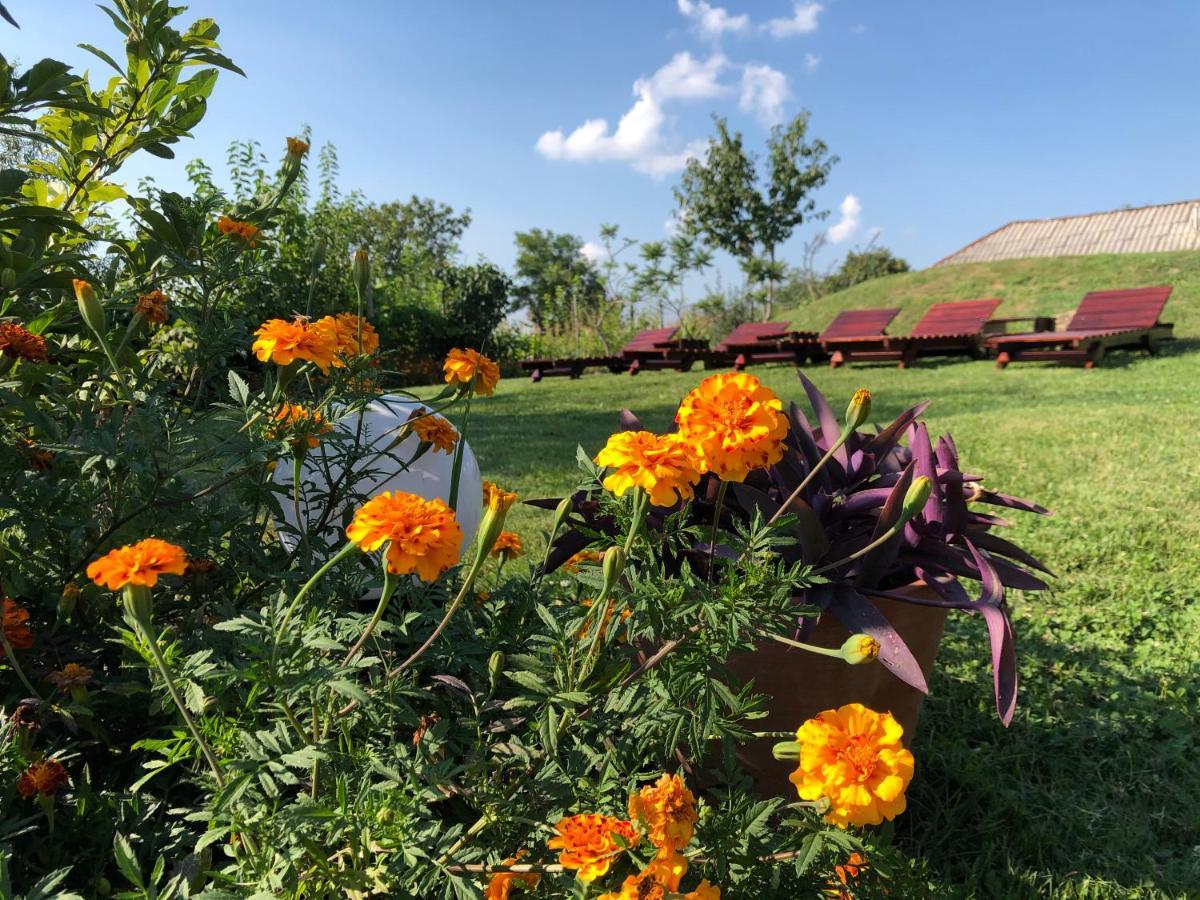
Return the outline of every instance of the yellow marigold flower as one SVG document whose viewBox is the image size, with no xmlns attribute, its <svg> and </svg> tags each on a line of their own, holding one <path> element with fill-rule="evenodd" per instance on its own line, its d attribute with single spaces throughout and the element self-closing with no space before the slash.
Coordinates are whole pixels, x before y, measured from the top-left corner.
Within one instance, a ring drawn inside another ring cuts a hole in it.
<svg viewBox="0 0 1200 900">
<path fill-rule="evenodd" d="M 299 156 L 303 156 L 307 154 L 310 148 L 309 143 L 299 138 L 291 137 L 286 137 L 287 152 L 292 155 Z"/>
<path fill-rule="evenodd" d="M 487 396 L 492 394 L 500 377 L 499 367 L 494 361 L 472 349 L 453 348 L 449 352 L 443 364 L 445 383 L 470 388 L 478 395 Z"/>
<path fill-rule="evenodd" d="M 567 559 L 563 564 L 562 568 L 569 573 L 577 573 L 582 565 L 598 565 L 602 562 L 604 555 L 602 551 L 591 549 L 579 551 Z"/>
<path fill-rule="evenodd" d="M 457 562 L 463 537 L 462 531 L 453 511 L 440 499 L 425 500 L 412 494 L 398 491 L 384 492 L 368 501 L 356 511 L 353 520 L 347 528 L 347 536 L 365 552 L 372 552 L 387 544 L 386 555 L 388 571 L 394 574 L 416 574 L 425 581 L 432 582 Z"/>
<path fill-rule="evenodd" d="M 581 881 L 590 882 L 607 873 L 615 856 L 637 843 L 637 834 L 630 822 L 599 814 L 579 814 L 560 820 L 555 826 L 556 836 L 548 841 L 547 848 L 560 850 L 558 862 L 566 868 L 577 870 L 577 876 Z"/>
<path fill-rule="evenodd" d="M 240 239 L 248 249 L 253 249 L 256 245 L 260 229 L 251 223 L 233 219 L 228 216 L 221 216 L 217 224 L 218 229 L 222 234 Z"/>
<path fill-rule="evenodd" d="M 34 363 L 43 363 L 47 361 L 48 357 L 44 338 L 29 331 L 21 325 L 11 322 L 0 322 L 0 354 Z"/>
<path fill-rule="evenodd" d="M 257 358 L 264 363 L 269 361 L 281 366 L 286 366 L 297 360 L 313 362 L 326 375 L 331 365 L 340 366 L 337 336 L 332 326 L 325 320 L 309 323 L 299 318 L 291 322 L 281 319 L 271 319 L 261 325 L 255 333 L 256 339 L 252 345 L 252 350 Z"/>
<path fill-rule="evenodd" d="M 458 432 L 450 422 L 441 416 L 429 413 L 427 409 L 422 408 L 414 411 L 410 417 L 413 429 L 420 442 L 431 444 L 434 450 L 449 454 L 453 452 L 459 438 Z"/>
<path fill-rule="evenodd" d="M 161 325 L 167 321 L 167 311 L 168 296 L 160 290 L 155 290 L 139 296 L 135 306 L 135 313 L 139 313 L 151 323 Z"/>
<path fill-rule="evenodd" d="M 724 481 L 742 482 L 750 470 L 767 467 L 779 461 L 784 451 L 784 442 L 789 426 L 779 398 L 755 377 L 745 373 L 718 373 L 705 379 L 684 398 L 676 417 L 682 437 L 694 447 L 703 471 L 711 471 Z"/>
<path fill-rule="evenodd" d="M 69 777 L 67 771 L 57 759 L 50 758 L 31 764 L 17 780 L 17 789 L 21 796 L 27 798 L 39 795 L 46 797 L 54 796 L 61 787 L 69 783 Z"/>
<path fill-rule="evenodd" d="M 518 498 L 517 493 L 504 490 L 491 481 L 483 480 L 482 485 L 482 504 L 487 509 L 494 509 L 500 512 L 506 512 Z"/>
<path fill-rule="evenodd" d="M 682 849 L 690 842 L 695 824 L 698 820 L 694 797 L 679 775 L 664 775 L 655 784 L 646 786 L 630 796 L 628 807 L 630 819 L 640 824 L 651 843 L 662 851 L 668 853 Z"/>
<path fill-rule="evenodd" d="M 604 448 L 594 457 L 596 464 L 614 469 L 603 481 L 604 488 L 619 497 L 633 486 L 645 490 L 654 506 L 672 506 L 681 499 L 686 500 L 693 496 L 693 487 L 701 478 L 699 463 L 689 447 L 675 435 L 657 435 L 647 431 L 624 431 L 611 434 Z"/>
<path fill-rule="evenodd" d="M 831 805 L 825 821 L 840 826 L 877 824 L 901 814 L 906 808 L 905 791 L 913 775 L 914 757 L 901 743 L 903 728 L 889 712 L 879 713 L 852 702 L 835 710 L 828 710 L 805 722 L 798 731 L 799 766 L 789 777 L 802 799 L 812 801 L 827 798 Z"/>
<path fill-rule="evenodd" d="M 509 900 L 511 892 L 516 888 L 531 890 L 537 887 L 540 881 L 540 875 L 536 873 L 518 873 L 502 872 L 491 875 L 484 892 L 484 900 Z M 511 866 L 516 864 L 527 855 L 527 851 L 521 850 L 515 856 L 505 859 L 501 865 Z"/>
<path fill-rule="evenodd" d="M 491 551 L 491 555 L 506 562 L 523 554 L 523 543 L 519 535 L 512 531 L 502 530 L 496 540 Z"/>
<path fill-rule="evenodd" d="M 359 339 L 360 319 L 356 314 L 342 312 L 334 316 L 325 316 L 317 322 L 333 330 L 336 338 L 338 355 L 345 357 L 374 354 L 379 348 L 380 343 L 377 331 L 372 324 L 365 319 L 361 319 L 361 344 Z"/>
<path fill-rule="evenodd" d="M 319 445 L 319 436 L 333 431 L 333 425 L 327 421 L 319 410 L 309 409 L 302 405 L 284 402 L 275 414 L 274 423 L 269 430 L 270 439 L 281 439 L 288 435 L 294 435 L 294 444 L 305 443 L 311 450 Z"/>
<path fill-rule="evenodd" d="M 680 883 L 688 868 L 687 860 L 681 854 L 673 853 L 661 853 L 649 862 L 639 874 L 629 876 L 625 879 L 619 892 L 601 894 L 598 900 L 661 900 L 678 891 Z M 696 895 L 696 897 L 706 898 L 712 895 Z M 689 899 L 694 894 L 688 894 Z"/>
<path fill-rule="evenodd" d="M 10 647 L 17 649 L 29 649 L 33 643 L 33 635 L 28 625 L 29 614 L 27 610 L 10 598 L 4 597 L 2 605 L 2 625 L 3 633 Z"/>
<path fill-rule="evenodd" d="M 59 688 L 64 690 L 73 687 L 83 687 L 90 683 L 93 677 L 93 671 L 88 667 L 75 663 L 67 663 L 62 669 L 54 672 L 47 676 L 47 681 Z"/>
<path fill-rule="evenodd" d="M 185 551 L 179 546 L 154 538 L 148 538 L 133 544 L 115 549 L 90 564 L 85 573 L 97 584 L 115 591 L 129 584 L 153 588 L 160 576 L 165 574 L 182 575 L 186 570 L 187 563 Z"/>
</svg>

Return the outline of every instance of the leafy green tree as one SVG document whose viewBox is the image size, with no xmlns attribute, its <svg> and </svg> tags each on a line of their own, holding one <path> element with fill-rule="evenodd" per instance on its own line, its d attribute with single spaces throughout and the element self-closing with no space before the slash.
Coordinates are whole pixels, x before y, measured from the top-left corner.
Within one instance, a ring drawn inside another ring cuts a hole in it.
<svg viewBox="0 0 1200 900">
<path fill-rule="evenodd" d="M 584 243 L 578 236 L 535 228 L 527 232 L 518 232 L 515 237 L 517 249 L 514 296 L 518 307 L 528 310 L 532 323 L 539 332 L 578 324 L 581 314 L 587 317 L 596 307 L 605 303 L 605 294 L 600 274 L 591 261 L 582 254 Z"/>
<path fill-rule="evenodd" d="M 804 222 L 824 219 L 829 211 L 818 210 L 812 194 L 824 185 L 837 157 L 830 154 L 824 141 L 807 138 L 809 115 L 803 111 L 785 126 L 776 126 L 768 139 L 766 165 L 760 166 L 756 154 L 746 150 L 741 132 L 731 132 L 724 118 L 715 118 L 717 133 L 703 157 L 690 160 L 675 191 L 683 222 L 711 245 L 737 257 L 750 282 L 765 284 L 763 316 L 769 319 L 774 305 L 775 284 L 782 278 L 784 266 L 777 258 L 777 250 Z"/>
<path fill-rule="evenodd" d="M 906 272 L 910 270 L 908 262 L 892 253 L 887 247 L 869 247 L 862 250 L 850 251 L 836 271 L 831 274 L 824 280 L 823 293 L 832 293 L 875 278 Z"/>
</svg>

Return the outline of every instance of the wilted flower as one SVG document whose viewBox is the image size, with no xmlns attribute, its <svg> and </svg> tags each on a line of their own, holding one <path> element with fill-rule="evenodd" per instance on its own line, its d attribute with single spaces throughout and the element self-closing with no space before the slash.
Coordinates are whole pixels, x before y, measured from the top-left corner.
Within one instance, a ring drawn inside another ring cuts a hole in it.
<svg viewBox="0 0 1200 900">
<path fill-rule="evenodd" d="M 425 581 L 433 581 L 458 561 L 463 533 L 453 511 L 439 498 L 427 500 L 412 494 L 397 491 L 384 492 L 368 501 L 356 511 L 353 520 L 347 528 L 347 536 L 365 552 L 372 552 L 387 544 L 385 553 L 388 571 L 393 574 L 416 574 Z"/>
<path fill-rule="evenodd" d="M 491 551 L 491 555 L 501 559 L 506 562 L 523 554 L 523 543 L 519 535 L 512 531 L 502 530 L 496 540 Z"/>
<path fill-rule="evenodd" d="M 518 887 L 527 890 L 536 888 L 540 880 L 540 875 L 536 873 L 520 873 L 500 872 L 492 875 L 484 891 L 484 900 L 509 900 L 511 891 Z M 510 866 L 517 864 L 528 852 L 521 849 L 515 856 L 505 859 L 501 865 Z"/>
<path fill-rule="evenodd" d="M 431 444 L 433 449 L 448 454 L 452 453 L 457 443 L 459 436 L 453 425 L 442 416 L 432 414 L 422 408 L 413 411 L 410 418 L 413 430 L 421 442 Z"/>
<path fill-rule="evenodd" d="M 274 416 L 275 422 L 269 432 L 272 439 L 279 439 L 290 435 L 296 445 L 303 443 L 310 449 L 317 447 L 319 443 L 319 436 L 333 431 L 333 425 L 327 421 L 319 410 L 306 408 L 302 405 L 284 402 Z"/>
<path fill-rule="evenodd" d="M 181 547 L 156 538 L 148 538 L 134 544 L 121 547 L 92 562 L 87 568 L 87 575 L 98 585 L 115 591 L 129 585 L 153 587 L 160 576 L 166 574 L 183 575 L 187 565 L 186 553 Z"/>
<path fill-rule="evenodd" d="M 218 229 L 223 235 L 235 237 L 241 240 L 248 249 L 253 249 L 256 245 L 260 229 L 251 223 L 233 219 L 228 216 L 221 216 L 217 224 Z"/>
<path fill-rule="evenodd" d="M 257 358 L 264 363 L 269 361 L 281 366 L 287 366 L 297 360 L 312 362 L 327 375 L 330 365 L 338 365 L 337 356 L 339 351 L 337 335 L 329 320 L 320 320 L 311 324 L 299 318 L 290 322 L 282 319 L 272 319 L 263 323 L 255 333 L 256 339 L 252 345 L 252 350 Z"/>
<path fill-rule="evenodd" d="M 155 290 L 139 296 L 135 306 L 135 313 L 140 314 L 152 323 L 161 325 L 167 321 L 167 309 L 168 298 L 166 294 L 160 290 Z"/>
<path fill-rule="evenodd" d="M 93 677 L 93 671 L 89 668 L 77 663 L 67 663 L 62 669 L 54 672 L 47 676 L 47 681 L 59 688 L 64 690 L 74 687 L 83 687 L 89 684 Z"/>
<path fill-rule="evenodd" d="M 300 138 L 292 137 L 286 137 L 287 152 L 290 156 L 301 157 L 307 154 L 310 148 L 309 143 Z"/>
<path fill-rule="evenodd" d="M 5 597 L 2 604 L 2 627 L 4 636 L 10 646 L 14 649 L 29 649 L 33 643 L 33 635 L 28 625 L 29 614 L 27 610 L 15 601 L 9 598 Z"/>
<path fill-rule="evenodd" d="M 443 366 L 446 383 L 472 389 L 477 395 L 486 396 L 492 394 L 500 377 L 499 367 L 494 361 L 472 349 L 452 348 L 447 355 Z"/>
<path fill-rule="evenodd" d="M 29 331 L 19 324 L 12 322 L 0 322 L 0 354 L 13 358 L 35 363 L 43 363 L 47 361 L 48 357 L 44 338 Z"/>
<path fill-rule="evenodd" d="M 689 446 L 676 435 L 657 435 L 647 431 L 623 431 L 612 434 L 604 447 L 595 457 L 596 464 L 614 469 L 603 481 L 604 488 L 619 497 L 634 486 L 647 492 L 651 504 L 657 506 L 672 506 L 680 499 L 687 500 L 693 496 L 693 487 L 701 477 L 700 464 Z"/>
<path fill-rule="evenodd" d="M 414 731 L 412 735 L 412 744 L 415 746 L 419 744 L 428 730 L 440 721 L 440 717 L 438 713 L 434 712 L 429 714 L 422 714 L 419 719 L 418 726 Z"/>
<path fill-rule="evenodd" d="M 47 449 L 39 447 L 28 438 L 22 436 L 17 439 L 16 449 L 31 470 L 40 472 L 47 471 L 53 467 L 54 454 Z"/>
<path fill-rule="evenodd" d="M 185 572 L 186 576 L 195 576 L 211 574 L 216 571 L 218 567 L 216 562 L 210 558 L 201 556 L 189 558 Z"/>
<path fill-rule="evenodd" d="M 724 481 L 742 482 L 750 470 L 771 466 L 781 459 L 789 426 L 779 398 L 755 377 L 746 373 L 719 373 L 706 378 L 683 399 L 676 416 L 681 437 L 693 446 L 702 470 L 711 472 Z"/>
<path fill-rule="evenodd" d="M 661 851 L 668 854 L 686 846 L 692 838 L 694 825 L 698 820 L 694 797 L 679 775 L 664 775 L 655 784 L 646 786 L 630 796 L 628 807 L 630 819 L 641 824 L 650 842 Z"/>
<path fill-rule="evenodd" d="M 53 797 L 63 785 L 68 784 L 70 779 L 66 770 L 58 760 L 51 758 L 33 763 L 18 777 L 17 788 L 21 796 L 28 798 L 37 796 L 46 797 Z"/>
<path fill-rule="evenodd" d="M 835 870 L 836 881 L 832 879 L 828 882 L 829 886 L 824 892 L 825 896 L 837 898 L 837 900 L 854 900 L 855 895 L 849 890 L 857 885 L 862 871 L 868 867 L 866 858 L 858 852 L 852 852 L 848 857 L 845 863 L 836 865 Z"/>
<path fill-rule="evenodd" d="M 798 730 L 795 744 L 777 745 L 777 756 L 781 747 L 798 753 L 798 767 L 790 776 L 802 800 L 815 801 L 824 798 L 831 804 L 825 821 L 840 826 L 877 824 L 901 814 L 906 808 L 905 791 L 913 775 L 914 757 L 902 744 L 903 728 L 890 713 L 875 712 L 858 703 L 849 703 L 835 710 L 827 710 L 808 720 Z"/>
<path fill-rule="evenodd" d="M 630 822 L 599 814 L 578 814 L 561 820 L 554 826 L 556 835 L 548 841 L 547 848 L 560 850 L 559 863 L 569 869 L 577 870 L 577 876 L 581 881 L 590 882 L 607 873 L 615 856 L 637 843 L 637 834 Z"/>
</svg>

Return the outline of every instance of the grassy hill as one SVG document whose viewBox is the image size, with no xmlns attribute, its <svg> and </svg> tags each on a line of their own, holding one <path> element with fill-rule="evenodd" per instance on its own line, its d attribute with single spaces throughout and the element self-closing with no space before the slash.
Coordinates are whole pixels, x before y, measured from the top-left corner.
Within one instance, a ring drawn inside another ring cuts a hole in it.
<svg viewBox="0 0 1200 900">
<path fill-rule="evenodd" d="M 1026 259 L 945 266 L 876 279 L 793 308 L 781 310 L 776 319 L 790 318 L 797 327 L 820 330 L 842 309 L 888 306 L 903 307 L 888 332 L 900 335 L 907 332 L 933 302 L 993 297 L 1005 300 L 997 315 L 1008 316 L 1039 314 L 1068 317 L 1086 291 L 1170 284 L 1176 286 L 1163 317 L 1175 323 L 1177 336 L 1200 336 L 1200 252 L 1181 251 L 1153 254 L 1124 254 Z"/>
</svg>

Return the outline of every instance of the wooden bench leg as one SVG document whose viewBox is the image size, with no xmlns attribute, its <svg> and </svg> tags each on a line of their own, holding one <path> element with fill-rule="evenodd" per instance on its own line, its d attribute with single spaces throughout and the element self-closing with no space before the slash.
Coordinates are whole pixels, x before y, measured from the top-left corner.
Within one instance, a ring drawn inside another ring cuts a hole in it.
<svg viewBox="0 0 1200 900">
<path fill-rule="evenodd" d="M 627 370 L 629 375 L 636 376 L 641 370 L 640 359 L 634 359 Z"/>
<path fill-rule="evenodd" d="M 744 353 L 739 353 L 735 358 L 733 365 L 734 372 L 741 372 L 747 367 L 747 359 Z"/>
<path fill-rule="evenodd" d="M 583 373 L 583 367 L 579 366 L 572 366 L 569 375 L 569 377 L 573 380 L 579 379 Z"/>
<path fill-rule="evenodd" d="M 540 368 L 535 368 L 531 373 L 531 382 L 536 383 L 540 382 L 542 380 L 543 376 L 542 372 Z"/>
<path fill-rule="evenodd" d="M 899 369 L 906 369 L 917 359 L 917 349 L 914 347 L 908 347 L 903 352 L 898 364 Z"/>
<path fill-rule="evenodd" d="M 850 360 L 850 353 L 839 350 L 833 352 L 830 358 L 830 368 L 836 369 L 849 362 Z"/>
<path fill-rule="evenodd" d="M 1094 369 L 1102 359 L 1105 353 L 1105 345 L 1101 342 L 1090 348 L 1084 364 L 1084 369 Z"/>
<path fill-rule="evenodd" d="M 996 361 L 996 367 L 1002 370 L 1006 368 L 1011 361 L 1010 354 L 1006 351 L 1001 351 L 997 354 Z"/>
</svg>

